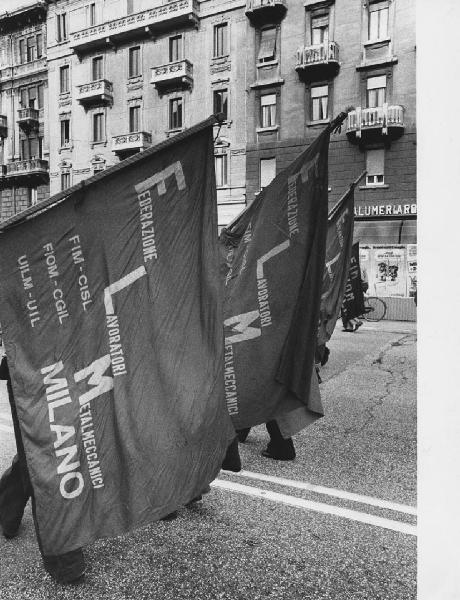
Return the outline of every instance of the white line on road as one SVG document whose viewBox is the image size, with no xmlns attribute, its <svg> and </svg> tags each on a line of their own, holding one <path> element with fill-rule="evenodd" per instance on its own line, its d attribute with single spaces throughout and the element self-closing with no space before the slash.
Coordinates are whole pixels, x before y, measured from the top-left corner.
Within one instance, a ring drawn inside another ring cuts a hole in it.
<svg viewBox="0 0 460 600">
<path fill-rule="evenodd" d="M 12 418 L 11 413 L 0 413 L 0 419 L 5 420 L 9 422 L 12 422 Z"/>
<path fill-rule="evenodd" d="M 376 498 L 327 487 L 317 485 L 306 482 L 277 477 L 243 470 L 235 475 L 268 482 L 327 495 L 343 499 L 361 503 L 413 515 L 417 515 L 416 508 L 411 506 L 392 502 Z"/>
<path fill-rule="evenodd" d="M 247 495 L 270 500 L 296 507 L 332 515 L 392 530 L 411 535 L 416 535 L 416 526 L 406 523 L 392 520 L 336 506 L 315 502 L 301 498 L 278 493 L 225 480 L 214 480 L 210 485 L 214 487 L 230 490 Z"/>
</svg>

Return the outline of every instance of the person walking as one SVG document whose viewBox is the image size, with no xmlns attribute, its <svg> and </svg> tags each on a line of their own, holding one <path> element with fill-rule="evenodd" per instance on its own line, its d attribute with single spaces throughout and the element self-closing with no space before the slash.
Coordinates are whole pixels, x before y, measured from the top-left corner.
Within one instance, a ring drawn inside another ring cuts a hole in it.
<svg viewBox="0 0 460 600">
<path fill-rule="evenodd" d="M 85 570 L 85 561 L 82 549 L 76 549 L 60 555 L 44 555 L 35 517 L 35 502 L 31 483 L 16 409 L 10 375 L 6 356 L 3 356 L 0 366 L 0 379 L 7 382 L 8 397 L 11 409 L 17 452 L 13 459 L 11 467 L 6 470 L 0 479 L 0 525 L 5 539 L 11 539 L 17 536 L 27 502 L 31 497 L 32 503 L 32 509 L 39 548 L 45 569 L 58 583 L 66 584 L 79 582 L 84 576 Z"/>
</svg>

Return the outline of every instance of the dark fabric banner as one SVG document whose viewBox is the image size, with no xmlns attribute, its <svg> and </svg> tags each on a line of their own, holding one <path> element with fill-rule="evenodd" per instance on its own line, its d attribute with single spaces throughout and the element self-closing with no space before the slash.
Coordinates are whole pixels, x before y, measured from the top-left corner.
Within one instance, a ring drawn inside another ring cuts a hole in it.
<svg viewBox="0 0 460 600">
<path fill-rule="evenodd" d="M 221 233 L 222 253 L 222 273 L 224 284 L 225 350 L 225 394 L 228 409 L 237 430 L 276 419 L 287 425 L 279 427 L 286 437 L 323 415 L 316 375 L 312 376 L 324 263 L 327 225 L 327 169 L 329 130 L 325 130 L 311 146 L 265 188 L 243 214 Z M 280 419 L 293 411 L 304 418 Z"/>
<path fill-rule="evenodd" d="M 359 241 L 352 246 L 352 248 L 348 278 L 346 285 L 342 306 L 342 310 L 347 321 L 348 320 L 363 315 L 365 311 L 363 290 L 362 283 L 359 260 Z"/>
<path fill-rule="evenodd" d="M 348 277 L 348 271 L 353 240 L 354 210 L 354 185 L 331 212 L 329 217 L 326 248 L 326 258 L 323 275 L 320 316 L 320 323 L 318 333 L 318 346 L 325 344 L 332 336 L 342 304 Z"/>
<path fill-rule="evenodd" d="M 222 301 L 220 288 L 212 127 L 206 127 L 152 152 L 148 150 L 137 160 L 89 185 L 48 210 L 1 233 L 0 314 L 19 420 L 36 501 L 38 532 L 45 554 L 61 554 L 98 538 L 115 535 L 160 518 L 197 496 L 218 473 L 228 442 L 234 434 L 223 397 Z"/>
</svg>

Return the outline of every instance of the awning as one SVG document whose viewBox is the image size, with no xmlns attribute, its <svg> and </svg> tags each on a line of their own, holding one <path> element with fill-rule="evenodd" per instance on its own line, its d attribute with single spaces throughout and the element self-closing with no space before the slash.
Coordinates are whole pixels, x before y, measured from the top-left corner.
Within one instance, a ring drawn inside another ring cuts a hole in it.
<svg viewBox="0 0 460 600">
<path fill-rule="evenodd" d="M 354 226 L 354 242 L 358 241 L 362 244 L 385 244 L 389 243 L 394 244 L 413 244 L 417 243 L 416 226 L 416 219 L 396 220 L 355 221 Z"/>
</svg>

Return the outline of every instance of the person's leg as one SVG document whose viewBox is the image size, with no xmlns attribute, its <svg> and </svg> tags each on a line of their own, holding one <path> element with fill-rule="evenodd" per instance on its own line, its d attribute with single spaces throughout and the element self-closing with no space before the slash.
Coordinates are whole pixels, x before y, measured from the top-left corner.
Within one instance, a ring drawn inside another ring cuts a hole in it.
<svg viewBox="0 0 460 600">
<path fill-rule="evenodd" d="M 248 428 L 241 429 L 236 431 L 238 438 L 239 442 L 244 443 L 246 440 L 251 429 L 250 427 Z"/>
<path fill-rule="evenodd" d="M 21 469 L 21 464 L 17 454 L 13 459 L 11 467 L 5 471 L 0 480 L 0 524 L 4 536 L 9 539 L 16 536 L 21 522 L 26 504 L 30 495 L 29 491 L 25 489 Z"/>
<path fill-rule="evenodd" d="M 281 434 L 279 427 L 275 420 L 273 420 L 266 423 L 266 429 L 270 436 L 270 441 L 267 446 L 267 448 L 261 453 L 265 457 L 280 460 L 293 460 L 296 455 L 292 438 L 285 439 Z"/>
<path fill-rule="evenodd" d="M 238 444 L 238 436 L 235 437 L 228 447 L 222 465 L 221 469 L 230 471 L 237 472 L 241 471 L 241 461 L 239 453 Z"/>
</svg>

